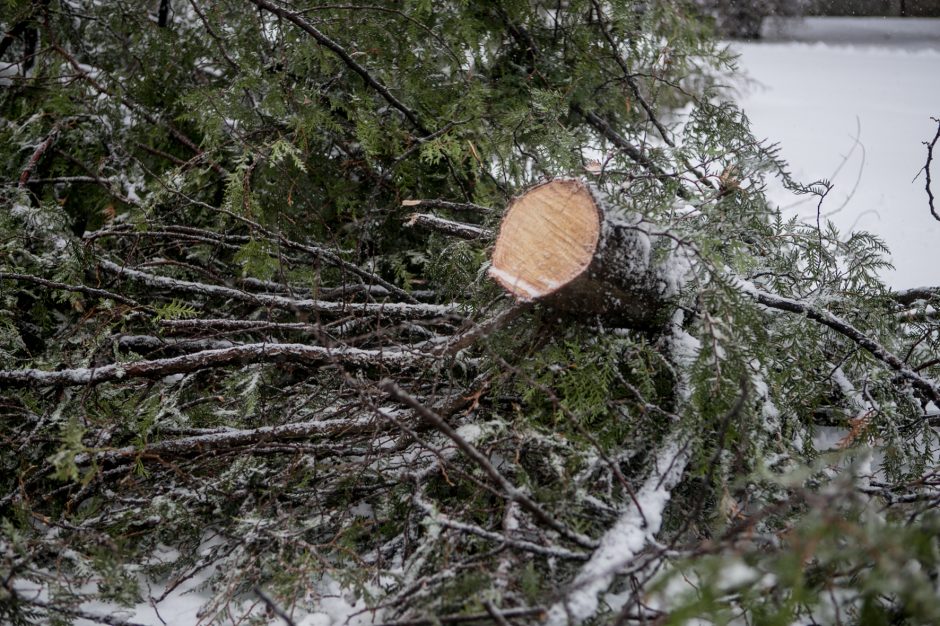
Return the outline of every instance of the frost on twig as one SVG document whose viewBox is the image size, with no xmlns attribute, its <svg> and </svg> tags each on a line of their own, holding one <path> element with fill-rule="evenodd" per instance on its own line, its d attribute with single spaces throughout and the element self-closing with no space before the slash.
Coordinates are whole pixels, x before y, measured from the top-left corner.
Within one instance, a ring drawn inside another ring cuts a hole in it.
<svg viewBox="0 0 940 626">
<path fill-rule="evenodd" d="M 580 569 L 562 600 L 550 608 L 546 624 L 552 626 L 577 625 L 594 615 L 599 607 L 599 595 L 607 589 L 621 570 L 630 565 L 632 561 L 653 539 L 660 529 L 665 508 L 669 501 L 671 492 L 681 479 L 689 459 L 690 451 L 687 441 L 674 438 L 667 441 L 654 455 L 655 463 L 653 470 L 636 494 L 636 503 L 629 501 L 618 519 L 602 536 L 600 544 L 586 564 Z"/>
</svg>

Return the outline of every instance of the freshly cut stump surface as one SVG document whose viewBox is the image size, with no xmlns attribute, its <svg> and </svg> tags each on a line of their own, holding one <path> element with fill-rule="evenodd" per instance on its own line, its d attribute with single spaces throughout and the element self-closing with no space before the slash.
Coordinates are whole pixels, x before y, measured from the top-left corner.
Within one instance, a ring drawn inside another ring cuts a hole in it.
<svg viewBox="0 0 940 626">
<path fill-rule="evenodd" d="M 504 215 L 491 259 L 490 276 L 518 300 L 535 301 L 559 312 L 601 318 L 604 322 L 621 326 L 654 330 L 662 327 L 674 308 L 668 301 L 679 289 L 667 277 L 662 261 L 671 262 L 673 253 L 662 245 L 670 245 L 669 241 L 656 242 L 641 216 L 625 210 L 630 198 L 620 198 L 621 206 L 611 205 L 598 190 L 581 180 L 561 178 L 534 187 L 513 201 Z M 653 255 L 653 248 L 658 245 L 665 254 Z"/>
<path fill-rule="evenodd" d="M 489 274 L 519 300 L 535 300 L 543 298 L 562 288 L 586 272 L 594 257 L 599 243 L 603 216 L 588 188 L 578 180 L 561 179 L 539 185 L 518 198 L 512 203 L 503 219 L 493 253 Z"/>
</svg>

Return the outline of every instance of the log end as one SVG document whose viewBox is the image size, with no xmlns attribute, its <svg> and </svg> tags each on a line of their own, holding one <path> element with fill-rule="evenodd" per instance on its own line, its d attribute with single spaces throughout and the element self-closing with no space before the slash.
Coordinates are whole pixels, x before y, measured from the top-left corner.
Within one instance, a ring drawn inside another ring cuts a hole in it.
<svg viewBox="0 0 940 626">
<path fill-rule="evenodd" d="M 570 283 L 586 271 L 595 255 L 601 233 L 602 215 L 590 191 L 584 183 L 574 179 L 556 179 L 533 188 L 513 201 L 503 219 L 493 252 L 489 275 L 518 299 L 526 301 L 537 300 L 552 294 Z"/>
</svg>

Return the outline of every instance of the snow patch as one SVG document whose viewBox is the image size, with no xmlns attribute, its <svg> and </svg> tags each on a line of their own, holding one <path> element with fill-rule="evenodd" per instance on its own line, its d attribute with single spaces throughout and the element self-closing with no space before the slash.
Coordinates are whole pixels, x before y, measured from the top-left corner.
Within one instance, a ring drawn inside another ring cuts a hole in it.
<svg viewBox="0 0 940 626">
<path fill-rule="evenodd" d="M 526 300 L 534 299 L 544 295 L 545 291 L 522 278 L 495 267 L 491 266 L 488 271 L 489 276 L 507 286 L 514 291 L 519 299 Z"/>
</svg>

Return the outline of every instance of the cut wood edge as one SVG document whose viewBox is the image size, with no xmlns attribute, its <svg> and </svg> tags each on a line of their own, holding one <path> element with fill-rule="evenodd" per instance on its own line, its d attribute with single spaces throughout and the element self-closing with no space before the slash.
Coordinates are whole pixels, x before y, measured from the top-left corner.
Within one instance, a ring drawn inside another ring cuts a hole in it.
<svg viewBox="0 0 940 626">
<path fill-rule="evenodd" d="M 596 253 L 601 236 L 603 214 L 588 185 L 577 179 L 561 178 L 539 184 L 512 201 L 501 223 L 488 274 L 513 296 L 522 301 L 539 300 L 551 295 L 574 281 L 588 270 Z"/>
</svg>

